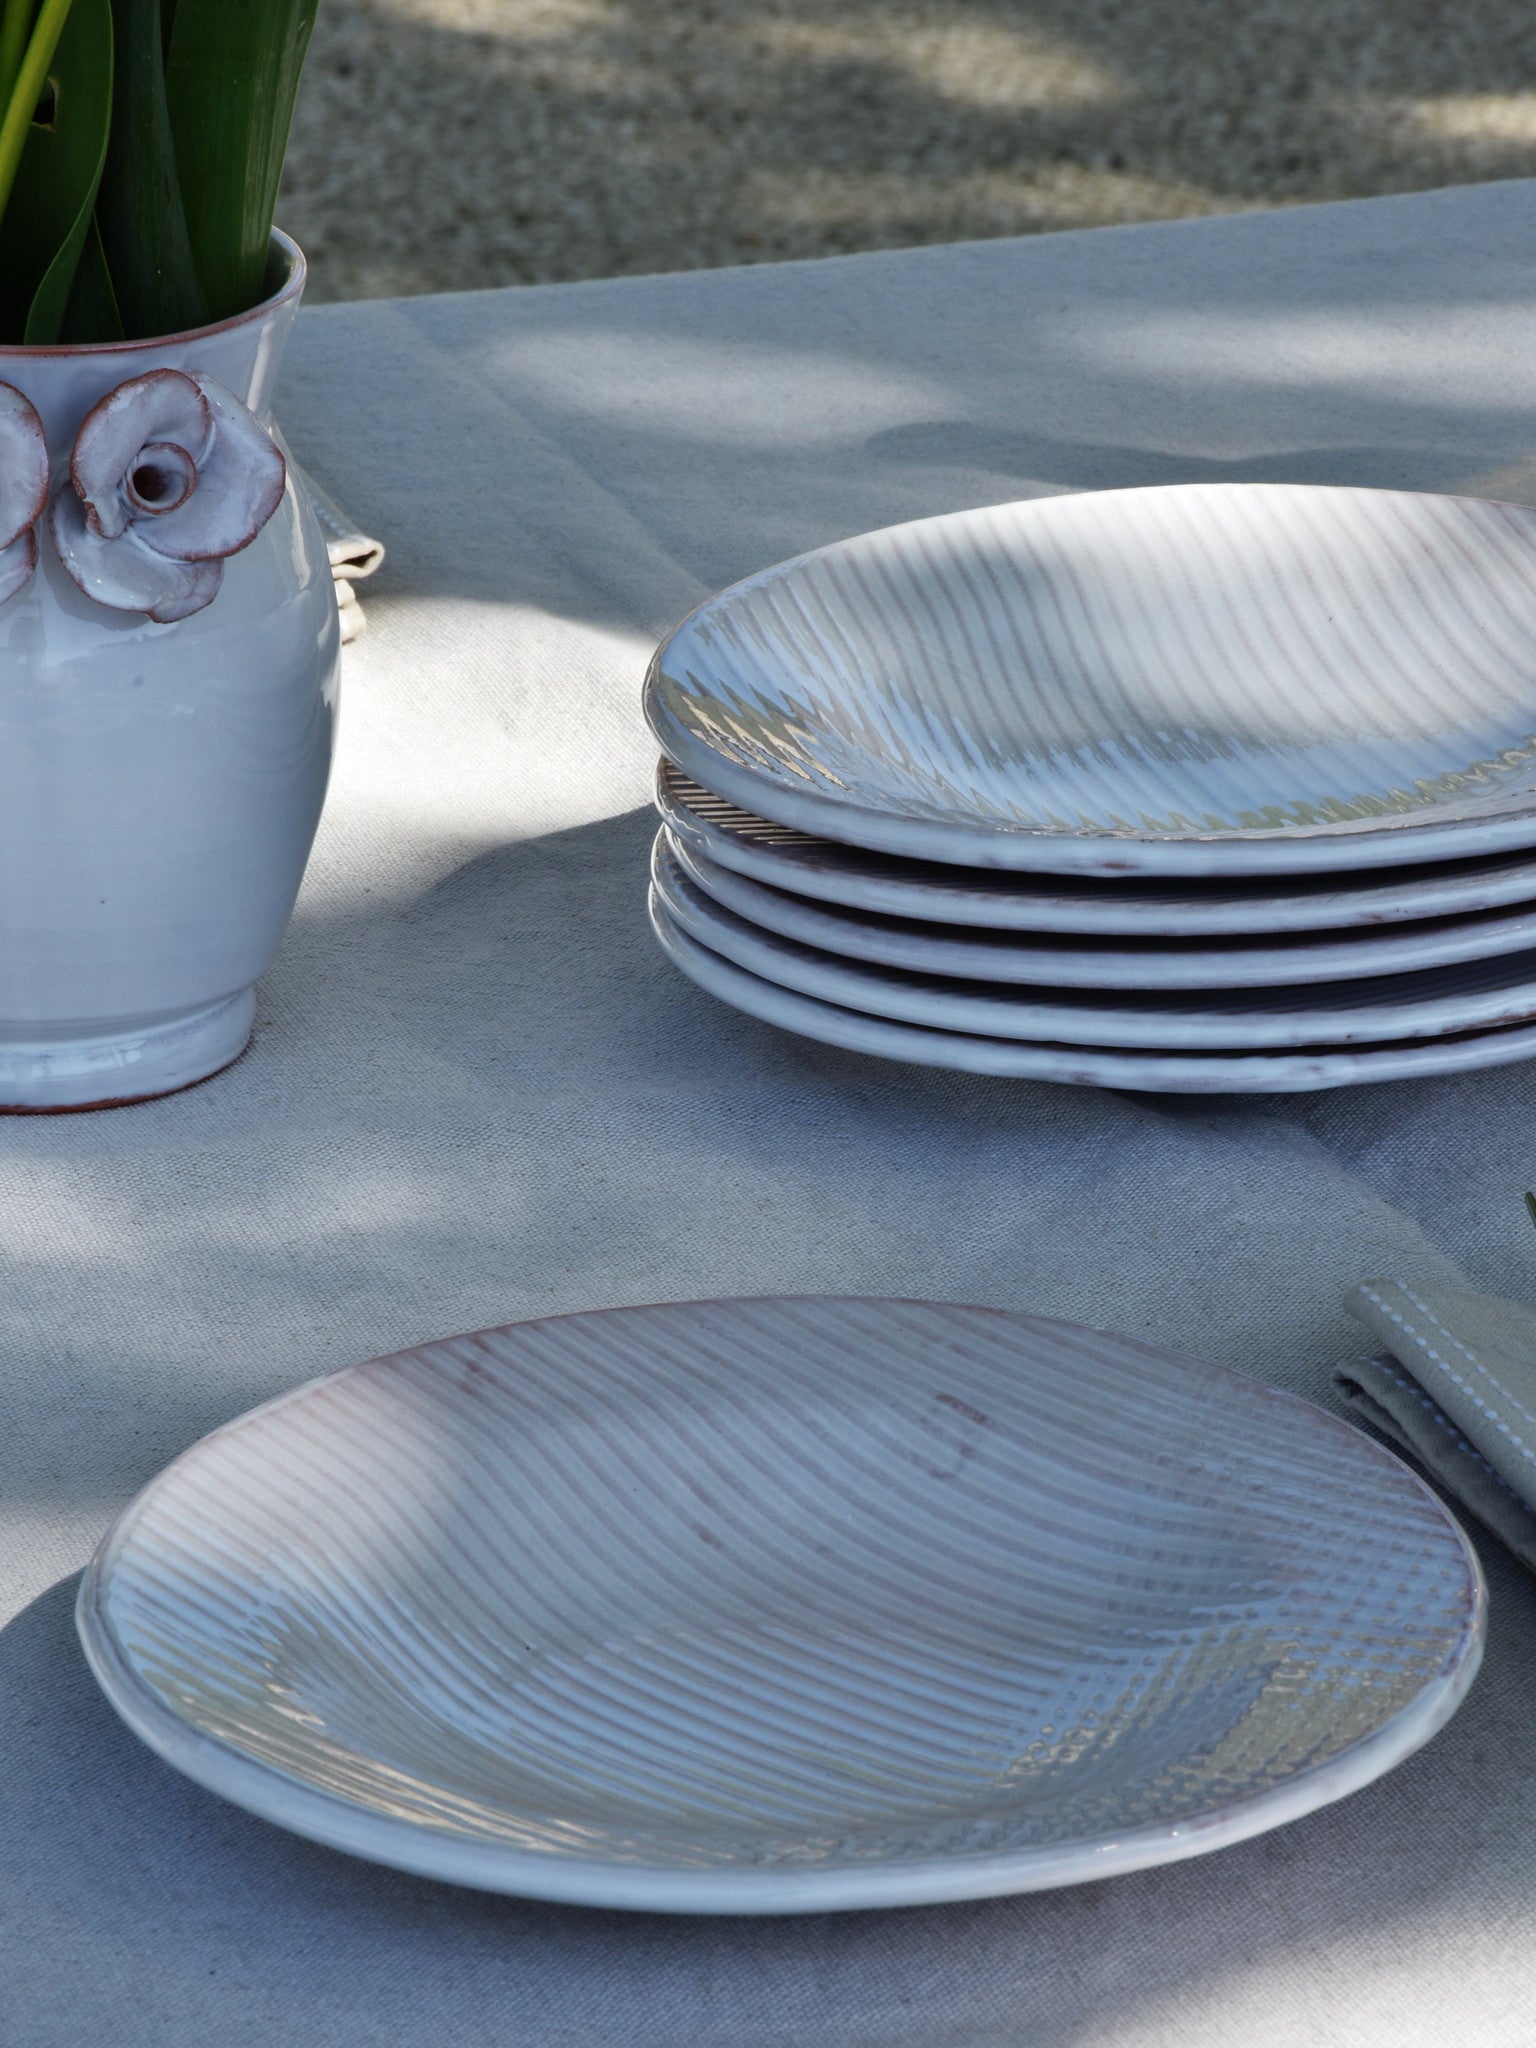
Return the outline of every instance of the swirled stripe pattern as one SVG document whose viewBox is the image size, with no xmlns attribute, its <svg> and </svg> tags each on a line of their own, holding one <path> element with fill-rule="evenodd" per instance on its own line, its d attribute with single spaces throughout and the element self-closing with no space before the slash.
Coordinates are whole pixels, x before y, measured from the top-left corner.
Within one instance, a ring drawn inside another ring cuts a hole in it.
<svg viewBox="0 0 1536 2048">
<path fill-rule="evenodd" d="M 1536 514 L 1526 508 L 1423 494 L 1274 484 L 1213 484 L 1082 494 L 948 514 L 844 541 L 748 579 L 699 608 L 660 649 L 648 685 L 648 713 L 665 752 L 698 781 L 769 819 L 882 850 L 991 865 L 1084 868 L 1098 849 L 1104 863 L 1182 870 L 1379 861 L 1419 857 L 1402 828 L 1475 823 L 1504 847 L 1536 841 Z"/>
<path fill-rule="evenodd" d="M 1476 1568 L 1454 1523 L 1403 1466 L 1343 1424 L 1243 1376 L 1124 1338 L 986 1309 L 873 1300 L 785 1299 L 672 1305 L 579 1315 L 456 1338 L 348 1370 L 259 1410 L 194 1447 L 145 1492 L 105 1545 L 81 1601 L 88 1645 L 127 1715 L 171 1754 L 170 1722 L 196 1747 L 196 1774 L 217 1785 L 221 1758 L 245 1769 L 234 1795 L 324 1839 L 358 1840 L 326 1817 L 367 1815 L 369 1854 L 453 1874 L 564 1896 L 621 1897 L 613 1872 L 650 1873 L 659 1905 L 798 1899 L 871 1871 L 998 1863 L 1017 1889 L 1066 1851 L 1106 1870 L 1124 1838 L 1151 1860 L 1199 1829 L 1244 1833 L 1370 1776 L 1446 1717 L 1475 1663 L 1481 1620 Z"/>
</svg>

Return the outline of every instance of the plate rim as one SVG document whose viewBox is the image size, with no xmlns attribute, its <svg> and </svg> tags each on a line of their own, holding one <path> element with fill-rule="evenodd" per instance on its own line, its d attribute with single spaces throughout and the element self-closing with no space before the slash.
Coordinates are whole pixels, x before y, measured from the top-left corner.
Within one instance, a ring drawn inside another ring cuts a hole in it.
<svg viewBox="0 0 1536 2048">
<path fill-rule="evenodd" d="M 1147 835 L 978 825 L 885 812 L 808 786 L 803 789 L 741 766 L 703 742 L 668 709 L 660 692 L 664 661 L 679 636 L 712 607 L 811 561 L 879 536 L 961 522 L 977 514 L 1046 506 L 1063 499 L 1136 498 L 1191 492 L 1259 490 L 1318 496 L 1435 500 L 1460 507 L 1492 507 L 1531 522 L 1536 545 L 1536 508 L 1503 499 L 1385 486 L 1318 484 L 1247 479 L 1192 480 L 1176 483 L 1048 492 L 934 513 L 841 537 L 739 577 L 693 606 L 666 634 L 648 664 L 641 695 L 645 719 L 664 754 L 687 775 L 751 813 L 811 834 L 901 856 L 998 870 L 1104 876 L 1148 875 L 1234 877 L 1407 865 L 1466 854 L 1536 848 L 1536 790 L 1523 805 L 1435 819 L 1415 813 L 1243 833 L 1224 832 Z"/>
<path fill-rule="evenodd" d="M 384 1866 L 485 1891 L 602 1908 L 685 1914 L 754 1916 L 930 1904 L 1051 1889 L 1187 1859 L 1287 1824 L 1369 1785 L 1432 1739 L 1455 1714 L 1478 1673 L 1486 1641 L 1487 1591 L 1480 1560 L 1464 1528 L 1428 1483 L 1392 1449 L 1319 1404 L 1255 1375 L 1126 1333 L 1019 1310 L 887 1295 L 766 1295 L 623 1304 L 501 1324 L 358 1361 L 290 1388 L 206 1433 L 155 1474 L 114 1519 L 82 1576 L 75 1604 L 76 1631 L 92 1674 L 124 1724 L 171 1767 L 213 1794 L 295 1835 Z M 395 1819 L 294 1778 L 225 1744 L 175 1713 L 139 1678 L 118 1639 L 107 1607 L 106 1577 L 146 1505 L 172 1474 L 210 1443 L 277 1409 L 304 1401 L 325 1383 L 450 1343 L 528 1326 L 627 1314 L 645 1308 L 719 1308 L 811 1301 L 963 1309 L 1050 1330 L 1113 1337 L 1182 1367 L 1196 1366 L 1250 1386 L 1260 1397 L 1305 1412 L 1308 1423 L 1393 1466 L 1431 1507 L 1459 1555 L 1467 1577 L 1459 1627 L 1440 1671 L 1387 1720 L 1331 1757 L 1260 1792 L 1207 1812 L 1079 1842 L 971 1854 L 933 1855 L 900 1862 L 806 1867 L 634 1865 L 473 1842 L 425 1823 Z"/>
<path fill-rule="evenodd" d="M 1066 988 L 1059 990 L 1027 983 L 965 981 L 929 971 L 897 968 L 831 951 L 762 926 L 709 895 L 683 871 L 657 834 L 652 853 L 652 885 L 678 925 L 710 950 L 763 979 L 849 1010 L 932 1029 L 1031 1043 L 1064 1041 L 1090 1048 L 1184 1054 L 1301 1052 L 1312 1045 L 1415 1044 L 1505 1026 L 1536 1025 L 1536 947 L 1378 977 L 1387 982 L 1525 960 L 1532 964 L 1523 978 L 1511 978 L 1494 991 L 1406 994 L 1376 1016 L 1350 995 L 1377 978 L 1368 976 L 1314 987 L 1342 991 L 1330 1023 L 1324 1004 L 1282 1006 L 1265 1000 L 1285 991 L 1287 984 L 1229 988 Z M 979 1015 L 975 1026 L 944 1019 L 989 1003 L 1042 1014 L 1043 1022 L 991 1027 Z M 1249 1008 L 1223 1012 L 1216 1006 L 1221 996 L 1245 994 L 1254 997 Z M 758 955 L 783 962 L 783 974 L 753 964 Z M 822 992 L 838 985 L 851 987 L 847 996 Z M 681 887 L 666 868 L 677 866 Z M 1467 1008 L 1493 1013 L 1467 1016 Z"/>
<path fill-rule="evenodd" d="M 825 869 L 784 861 L 770 848 L 752 846 L 696 811 L 685 796 L 667 788 L 667 770 L 709 795 L 715 795 L 661 754 L 653 801 L 663 823 L 721 867 L 808 901 L 928 922 L 948 922 L 960 930 L 1037 931 L 1098 938 L 1153 936 L 1180 939 L 1210 939 L 1248 934 L 1256 918 L 1275 920 L 1268 928 L 1288 935 L 1370 930 L 1446 916 L 1479 914 L 1522 903 L 1536 903 L 1536 851 L 1524 859 L 1518 876 L 1479 892 L 1476 859 L 1430 863 L 1435 879 L 1426 886 L 1431 908 L 1411 900 L 1417 879 L 1413 868 L 1399 869 L 1396 888 L 1378 884 L 1357 888 L 1344 876 L 1334 890 L 1299 896 L 1284 891 L 1288 875 L 1254 878 L 1261 888 L 1220 905 L 1189 896 L 1179 909 L 1146 909 L 1145 900 L 1116 893 L 1111 883 L 1098 897 L 1052 897 L 1051 881 L 1106 879 L 1027 872 L 983 871 L 995 882 L 1019 884 L 1019 897 L 975 891 L 976 904 L 1018 902 L 1033 909 L 1001 918 L 967 914 L 966 868 L 953 868 L 954 881 L 934 862 L 932 877 L 841 878 Z M 1341 914 L 1319 915 L 1308 907 L 1334 898 L 1355 899 Z M 870 851 L 809 834 L 832 855 Z M 1132 881 L 1208 884 L 1213 877 L 1129 877 Z M 1244 886 L 1244 877 L 1214 878 L 1218 886 Z M 932 889 L 938 900 L 925 910 L 923 891 Z"/>
<path fill-rule="evenodd" d="M 1454 915 L 1428 935 L 1408 920 L 1322 933 L 1260 933 L 1242 944 L 1236 934 L 1189 940 L 1151 933 L 1139 952 L 1132 934 L 1035 934 L 943 925 L 914 918 L 815 901 L 735 871 L 664 822 L 656 836 L 689 881 L 723 908 L 769 932 L 857 964 L 995 983 L 1002 989 L 1031 985 L 1129 995 L 1218 993 L 1317 982 L 1340 983 L 1455 966 L 1536 950 L 1536 903 Z M 953 965 L 887 957 L 860 932 L 861 916 L 916 926 L 907 942 L 915 954 L 959 948 Z M 1011 948 L 1019 957 L 1034 952 L 1041 963 L 1033 973 L 997 966 Z M 1092 962 L 1120 963 L 1093 973 Z M 1398 956 L 1382 965 L 1381 954 Z"/>
<path fill-rule="evenodd" d="M 1498 1066 L 1536 1057 L 1536 1023 L 1475 1030 L 1439 1038 L 1318 1048 L 1216 1049 L 1188 1052 L 1159 1048 L 1094 1046 L 981 1036 L 862 1012 L 781 984 L 740 965 L 682 929 L 652 889 L 648 913 L 655 937 L 679 971 L 713 998 L 769 1027 L 862 1056 L 965 1072 L 994 1079 L 1099 1087 L 1120 1091 L 1201 1095 L 1305 1093 L 1337 1087 L 1394 1083 Z M 742 984 L 748 997 L 761 989 L 769 999 L 752 1004 L 733 992 Z M 1133 1062 L 1138 1073 L 1117 1072 Z"/>
</svg>

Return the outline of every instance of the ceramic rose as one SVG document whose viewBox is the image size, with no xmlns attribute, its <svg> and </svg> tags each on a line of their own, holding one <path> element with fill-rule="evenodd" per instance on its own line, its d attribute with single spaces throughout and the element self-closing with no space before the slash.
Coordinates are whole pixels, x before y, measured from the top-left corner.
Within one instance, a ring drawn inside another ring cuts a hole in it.
<svg viewBox="0 0 1536 2048">
<path fill-rule="evenodd" d="M 37 559 L 36 525 L 47 499 L 49 471 L 46 437 L 40 416 L 27 398 L 12 385 L 0 384 L 0 604 L 21 589 L 34 573 Z"/>
<path fill-rule="evenodd" d="M 0 1109 L 59 1109 L 139 1098 L 184 1086 L 231 1062 L 246 1045 L 254 1019 L 254 982 L 269 966 L 292 909 L 324 799 L 333 737 L 339 630 L 325 545 L 308 502 L 294 486 L 269 416 L 276 369 L 304 287 L 303 257 L 287 237 L 273 235 L 270 298 L 241 317 L 179 336 L 136 343 L 0 350 Z"/>
<path fill-rule="evenodd" d="M 69 481 L 54 498 L 50 528 L 60 559 L 82 592 L 109 607 L 144 614 L 162 624 L 186 618 L 212 602 L 222 586 L 224 560 L 250 545 L 283 498 L 285 459 L 263 427 L 239 401 L 210 377 L 162 367 L 130 380 L 106 394 L 83 420 L 71 451 Z"/>
</svg>

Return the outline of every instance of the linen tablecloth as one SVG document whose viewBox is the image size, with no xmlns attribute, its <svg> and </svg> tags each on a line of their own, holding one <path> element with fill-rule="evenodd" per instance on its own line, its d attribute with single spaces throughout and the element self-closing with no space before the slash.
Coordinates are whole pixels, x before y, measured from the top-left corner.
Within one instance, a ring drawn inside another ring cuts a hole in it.
<svg viewBox="0 0 1536 2048">
<path fill-rule="evenodd" d="M 1536 1902 L 1536 1588 L 1492 1545 L 1489 1661 L 1463 1713 L 1430 1748 L 1369 1791 L 1287 1829 L 1204 1860 L 1075 1890 L 938 1909 L 746 1922 L 620 1916 L 477 1895 L 376 1869 L 281 1834 L 182 1781 L 119 1727 L 88 1677 L 70 1627 L 76 1575 L 111 1516 L 163 1463 L 211 1426 L 321 1371 L 439 1334 L 572 1307 L 723 1292 L 886 1291 L 1009 1305 L 1116 1327 L 1221 1359 L 1331 1403 L 1330 1368 L 1357 1341 L 1340 1296 L 1374 1273 L 1536 1297 L 1536 1244 L 1520 1196 L 1536 1174 L 1536 1067 L 1292 1099 L 1159 1099 L 911 1071 L 797 1041 L 728 1011 L 678 977 L 652 945 L 643 914 L 653 752 L 637 708 L 643 659 L 666 626 L 719 584 L 804 548 L 904 517 L 1034 493 L 1217 477 L 1392 485 L 1536 499 L 1536 185 L 1506 184 L 1429 196 L 727 272 L 320 309 L 300 319 L 279 402 L 300 457 L 390 553 L 345 668 L 341 755 L 317 852 L 245 1060 L 201 1090 L 125 1112 L 0 1123 L 0 1592 L 0 2045 L 9 2048 L 554 2048 L 554 2044 L 823 2044 L 835 2048 L 1194 2048 L 1531 2043 Z"/>
</svg>

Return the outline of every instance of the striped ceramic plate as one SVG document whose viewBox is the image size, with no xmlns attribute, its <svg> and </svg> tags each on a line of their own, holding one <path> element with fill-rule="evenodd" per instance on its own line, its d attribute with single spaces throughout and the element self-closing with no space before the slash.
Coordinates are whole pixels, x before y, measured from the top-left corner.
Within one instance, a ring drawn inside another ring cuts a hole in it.
<svg viewBox="0 0 1536 2048">
<path fill-rule="evenodd" d="M 947 515 L 843 541 L 747 579 L 698 608 L 659 649 L 647 682 L 647 714 L 666 755 L 707 788 L 777 823 L 885 852 L 986 867 L 1098 874 L 1232 875 L 1390 865 L 1536 845 L 1536 510 L 1479 501 L 1397 492 L 1273 484 L 1207 484 L 1065 496 Z"/>
<path fill-rule="evenodd" d="M 1382 926 L 1536 903 L 1536 853 L 1518 852 L 1336 876 L 1274 876 L 1268 881 L 1044 876 L 969 869 L 847 846 L 757 817 L 702 787 L 663 757 L 657 773 L 656 806 L 676 839 L 731 872 L 805 898 L 869 912 L 959 927 L 1040 933 L 1205 939 Z"/>
<path fill-rule="evenodd" d="M 1253 988 L 1149 990 L 1009 985 L 876 965 L 841 956 L 767 930 L 717 902 L 688 879 L 663 843 L 653 852 L 652 889 L 678 925 L 694 939 L 750 972 L 835 1005 L 948 1031 L 1082 1045 L 1180 1051 L 1244 1051 L 1435 1038 L 1536 1021 L 1536 950 L 1373 979 Z"/>
<path fill-rule="evenodd" d="M 261 1408 L 197 1444 L 138 1497 L 105 1541 L 81 1588 L 79 1622 L 92 1666 L 128 1725 L 189 1776 L 273 1821 L 343 1849 L 437 1877 L 552 1898 L 664 1910 L 765 1912 L 892 1904 L 1040 1888 L 1194 1855 L 1294 1818 L 1368 1782 L 1423 1743 L 1453 1712 L 1477 1668 L 1483 1623 L 1479 1573 L 1463 1536 L 1422 1483 L 1349 1425 L 1246 1376 L 1122 1337 L 987 1309 L 881 1300 L 775 1299 L 667 1305 L 572 1316 L 456 1338 L 349 1369 Z"/>
<path fill-rule="evenodd" d="M 1504 1025 L 1437 1038 L 1391 1043 L 1318 1044 L 1275 1052 L 1187 1052 L 1004 1038 L 909 1023 L 836 1004 L 751 972 L 683 931 L 653 889 L 650 906 L 652 926 L 665 952 L 691 981 L 745 1014 L 809 1039 L 858 1053 L 992 1077 L 1140 1091 L 1187 1094 L 1294 1093 L 1367 1083 L 1416 1079 L 1507 1064 L 1536 1057 L 1536 1024 Z"/>
<path fill-rule="evenodd" d="M 925 974 L 999 983 L 1144 991 L 1248 989 L 1394 975 L 1536 949 L 1536 905 L 1371 930 L 1193 940 L 1105 935 L 1029 934 L 961 929 L 816 903 L 752 880 L 714 861 L 663 827 L 656 843 L 697 887 L 720 904 L 760 927 L 845 958 Z"/>
</svg>

